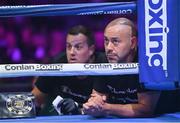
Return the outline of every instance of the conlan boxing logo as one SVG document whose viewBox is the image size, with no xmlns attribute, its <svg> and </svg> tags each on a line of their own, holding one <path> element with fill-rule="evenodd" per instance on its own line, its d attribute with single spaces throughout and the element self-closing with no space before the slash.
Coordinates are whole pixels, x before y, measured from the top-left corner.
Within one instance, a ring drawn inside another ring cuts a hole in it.
<svg viewBox="0 0 180 123">
<path fill-rule="evenodd" d="M 148 65 L 151 67 L 162 67 L 164 71 L 167 71 L 167 34 L 169 30 L 167 26 L 167 0 L 144 0 L 145 4 L 145 21 L 146 47 L 146 56 L 148 56 Z"/>
</svg>

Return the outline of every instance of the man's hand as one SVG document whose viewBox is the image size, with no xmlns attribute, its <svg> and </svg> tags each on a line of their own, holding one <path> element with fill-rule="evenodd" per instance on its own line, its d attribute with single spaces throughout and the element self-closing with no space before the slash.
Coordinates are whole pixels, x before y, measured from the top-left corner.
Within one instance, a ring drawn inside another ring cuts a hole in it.
<svg viewBox="0 0 180 123">
<path fill-rule="evenodd" d="M 65 98 L 67 99 L 64 99 L 59 103 L 57 107 L 60 107 L 61 111 L 61 113 L 63 113 L 65 115 L 74 115 L 81 114 L 81 112 L 76 102 L 73 100 L 69 98 Z"/>
<path fill-rule="evenodd" d="M 105 109 L 104 111 L 106 103 L 105 100 L 106 102 L 106 96 L 104 95 L 100 95 L 96 93 L 93 93 L 89 99 L 88 102 L 87 101 L 84 105 L 83 103 L 83 110 L 85 114 L 90 114 L 88 115 L 97 116 L 95 117 L 100 116 L 105 116 L 106 114 Z"/>
</svg>

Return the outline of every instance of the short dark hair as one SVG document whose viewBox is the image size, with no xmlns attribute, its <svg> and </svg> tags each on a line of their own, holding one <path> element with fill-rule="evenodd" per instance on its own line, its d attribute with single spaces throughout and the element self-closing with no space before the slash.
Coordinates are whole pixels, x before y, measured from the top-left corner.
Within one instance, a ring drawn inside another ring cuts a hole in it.
<svg viewBox="0 0 180 123">
<path fill-rule="evenodd" d="M 87 37 L 87 44 L 90 46 L 95 44 L 95 41 L 92 31 L 91 31 L 86 27 L 82 25 L 77 25 L 73 27 L 68 31 L 68 34 L 75 35 L 77 35 L 81 33 Z"/>
</svg>

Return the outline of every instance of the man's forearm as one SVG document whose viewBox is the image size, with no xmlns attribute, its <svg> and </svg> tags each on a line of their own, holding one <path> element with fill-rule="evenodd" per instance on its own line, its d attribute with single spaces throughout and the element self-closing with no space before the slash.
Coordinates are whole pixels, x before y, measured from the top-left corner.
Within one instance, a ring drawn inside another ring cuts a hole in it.
<svg viewBox="0 0 180 123">
<path fill-rule="evenodd" d="M 148 92 L 138 93 L 138 103 L 136 104 L 111 104 L 105 103 L 102 109 L 104 109 L 107 113 L 107 114 L 111 115 L 115 115 L 125 117 L 151 117 L 153 115 L 155 107 L 156 107 L 156 104 L 159 98 L 160 92 L 158 91 L 146 91 Z"/>
<path fill-rule="evenodd" d="M 152 116 L 153 112 L 153 110 L 152 109 L 148 109 L 147 107 L 145 108 L 144 106 L 146 105 L 140 104 L 112 104 L 106 103 L 104 106 L 104 111 L 105 111 L 107 115 L 114 115 L 122 117 L 148 117 Z"/>
<path fill-rule="evenodd" d="M 31 92 L 35 97 L 35 102 L 37 107 L 41 107 L 41 104 L 45 103 L 44 102 L 44 100 L 46 96 L 47 95 L 43 93 L 36 87 L 35 86 Z"/>
</svg>

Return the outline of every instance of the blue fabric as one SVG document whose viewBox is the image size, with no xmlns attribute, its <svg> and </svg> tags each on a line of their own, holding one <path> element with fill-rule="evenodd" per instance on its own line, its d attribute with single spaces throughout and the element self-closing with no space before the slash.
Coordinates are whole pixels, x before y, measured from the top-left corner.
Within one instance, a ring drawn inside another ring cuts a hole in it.
<svg viewBox="0 0 180 123">
<path fill-rule="evenodd" d="M 172 90 L 176 88 L 179 88 L 180 83 L 179 80 L 179 69 L 180 67 L 179 62 L 180 62 L 178 49 L 179 50 L 180 50 L 178 44 L 179 46 L 179 39 L 178 34 L 179 28 L 177 28 L 178 24 L 178 15 L 179 17 L 178 10 L 178 1 L 180 0 L 159 0 L 158 3 L 153 3 L 153 0 L 149 0 L 148 2 L 145 0 L 139 0 L 138 3 L 138 20 L 139 25 L 138 29 L 141 31 L 138 38 L 139 40 L 139 45 L 140 49 L 139 50 L 140 76 L 140 80 L 144 85 L 145 87 L 149 89 L 162 90 Z"/>
<path fill-rule="evenodd" d="M 165 114 L 157 117 L 151 118 L 125 118 L 111 117 L 111 116 L 104 118 L 95 118 L 87 115 L 83 115 L 63 116 L 56 116 L 38 117 L 34 118 L 18 119 L 6 119 L 0 120 L 0 122 L 15 123 L 21 122 L 36 123 L 36 122 L 41 123 L 39 122 L 43 123 L 64 122 L 75 122 L 82 123 L 89 122 L 180 122 L 180 112 L 176 113 L 170 114 Z"/>
</svg>

